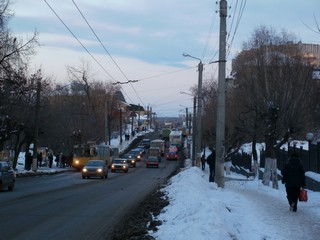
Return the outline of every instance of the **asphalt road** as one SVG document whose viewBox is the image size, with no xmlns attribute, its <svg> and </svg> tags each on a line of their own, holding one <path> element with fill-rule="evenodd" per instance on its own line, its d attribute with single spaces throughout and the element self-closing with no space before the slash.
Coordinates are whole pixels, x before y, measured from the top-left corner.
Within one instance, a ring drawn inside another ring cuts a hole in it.
<svg viewBox="0 0 320 240">
<path fill-rule="evenodd" d="M 165 181 L 170 174 L 178 167 L 178 161 L 168 161 L 163 158 L 159 168 L 146 168 L 144 162 L 138 162 L 136 168 L 130 168 L 129 173 L 109 173 L 108 179 L 82 179 L 80 172 L 67 172 L 55 175 L 50 175 L 26 178 L 18 178 L 13 192 L 6 191 L 0 192 L 0 239 L 4 240 L 12 239 L 17 240 L 24 239 L 40 240 L 59 239 L 77 240 L 86 239 L 107 239 L 116 223 L 143 200 L 145 196 Z"/>
</svg>

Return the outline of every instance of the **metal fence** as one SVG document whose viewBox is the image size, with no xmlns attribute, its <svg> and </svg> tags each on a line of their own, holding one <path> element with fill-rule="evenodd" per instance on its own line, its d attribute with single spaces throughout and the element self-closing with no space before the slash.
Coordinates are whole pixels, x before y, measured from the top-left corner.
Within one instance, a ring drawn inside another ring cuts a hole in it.
<svg viewBox="0 0 320 240">
<path fill-rule="evenodd" d="M 303 148 L 289 147 L 289 152 L 283 149 L 279 149 L 277 152 L 277 168 L 281 170 L 284 166 L 288 160 L 288 156 L 295 152 L 299 155 L 300 159 L 305 171 L 309 171 L 317 173 L 320 173 L 320 142 L 314 144 L 309 142 L 309 150 L 304 150 Z M 250 154 L 244 153 L 238 153 L 231 156 L 232 165 L 233 165 L 245 168 L 246 169 L 251 170 L 252 162 L 252 158 Z M 265 162 L 265 155 L 263 151 L 260 154 L 260 166 L 264 168 Z"/>
</svg>

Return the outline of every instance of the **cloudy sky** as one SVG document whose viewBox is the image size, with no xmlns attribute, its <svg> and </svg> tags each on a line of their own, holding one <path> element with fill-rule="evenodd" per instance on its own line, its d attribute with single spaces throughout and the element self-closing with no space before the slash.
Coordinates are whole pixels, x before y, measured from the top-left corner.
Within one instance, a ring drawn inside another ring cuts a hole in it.
<svg viewBox="0 0 320 240">
<path fill-rule="evenodd" d="M 41 67 L 45 75 L 50 76 L 54 82 L 65 83 L 68 81 L 66 66 L 80 67 L 83 61 L 89 64 L 93 80 L 118 82 L 126 82 L 130 80 L 139 80 L 138 82 L 121 85 L 127 102 L 151 107 L 158 116 L 177 116 L 185 113 L 185 107 L 192 109 L 192 96 L 180 92 L 190 93 L 190 88 L 196 85 L 198 81 L 197 65 L 200 60 L 183 57 L 182 53 L 187 53 L 203 61 L 204 65 L 203 80 L 217 79 L 217 64 L 207 64 L 218 59 L 219 35 L 219 8 L 218 1 L 206 0 L 197 1 L 191 0 L 45 0 L 13 0 L 11 6 L 14 16 L 9 23 L 10 30 L 16 35 L 25 38 L 37 30 L 41 46 L 37 50 L 37 54 L 32 60 L 34 69 Z M 262 25 L 271 26 L 279 31 L 283 29 L 295 34 L 302 42 L 320 44 L 320 35 L 311 31 L 309 28 L 316 28 L 316 18 L 320 24 L 320 0 L 297 1 L 287 0 L 269 0 L 265 1 L 255 0 L 228 0 L 228 5 L 227 34 L 227 75 L 231 71 L 230 63 L 235 53 L 240 52 L 243 41 L 248 41 L 254 29 Z"/>
</svg>

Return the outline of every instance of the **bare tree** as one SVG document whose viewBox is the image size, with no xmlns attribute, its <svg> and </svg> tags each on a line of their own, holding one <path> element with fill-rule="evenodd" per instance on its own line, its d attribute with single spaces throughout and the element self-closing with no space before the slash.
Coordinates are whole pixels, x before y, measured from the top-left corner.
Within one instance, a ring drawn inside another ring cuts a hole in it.
<svg viewBox="0 0 320 240">
<path fill-rule="evenodd" d="M 311 101 L 311 97 L 313 91 L 312 84 L 312 68 L 302 62 L 302 55 L 299 46 L 294 36 L 284 31 L 277 33 L 274 29 L 261 26 L 255 30 L 250 40 L 244 44 L 244 49 L 235 59 L 233 65 L 233 70 L 237 85 L 237 103 L 241 105 L 244 110 L 240 125 L 246 129 L 252 131 L 252 136 L 263 138 L 266 144 L 266 148 L 265 152 L 266 162 L 264 178 L 264 184 L 268 185 L 271 175 L 274 188 L 278 188 L 278 184 L 276 170 L 276 148 L 282 145 L 278 140 L 286 141 L 289 133 L 298 133 L 304 130 L 305 124 L 309 120 L 310 116 L 309 108 Z M 251 125 L 247 126 L 244 123 Z"/>
</svg>

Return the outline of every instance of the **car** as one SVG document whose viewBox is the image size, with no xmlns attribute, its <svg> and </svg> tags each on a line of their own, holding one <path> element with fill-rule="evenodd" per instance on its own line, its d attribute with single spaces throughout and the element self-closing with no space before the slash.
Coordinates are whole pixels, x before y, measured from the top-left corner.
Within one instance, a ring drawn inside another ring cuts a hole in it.
<svg viewBox="0 0 320 240">
<path fill-rule="evenodd" d="M 178 150 L 177 146 L 173 145 L 170 145 L 168 149 L 168 152 L 173 151 L 174 152 L 178 152 Z"/>
<path fill-rule="evenodd" d="M 10 191 L 13 191 L 15 184 L 16 177 L 15 173 L 12 168 L 8 163 L 7 161 L 0 161 L 0 191 L 1 191 L 6 188 Z"/>
<path fill-rule="evenodd" d="M 169 160 L 178 160 L 178 155 L 176 151 L 168 151 L 166 155 L 166 159 Z"/>
<path fill-rule="evenodd" d="M 159 165 L 159 162 L 158 157 L 154 156 L 148 156 L 148 157 L 145 162 L 146 162 L 146 168 L 151 167 L 157 167 L 158 169 Z"/>
<path fill-rule="evenodd" d="M 138 147 L 137 145 L 135 149 L 140 151 L 140 155 L 143 156 L 145 153 L 145 149 L 143 145 L 138 145 Z"/>
<path fill-rule="evenodd" d="M 122 171 L 126 173 L 128 172 L 129 168 L 129 164 L 128 164 L 126 159 L 122 158 L 116 158 L 112 161 L 111 168 L 111 172 Z"/>
<path fill-rule="evenodd" d="M 141 161 L 143 153 L 142 155 L 142 153 L 141 149 L 135 148 L 131 150 L 126 154 L 133 154 L 131 155 L 135 156 L 136 161 Z"/>
<path fill-rule="evenodd" d="M 104 179 L 108 178 L 108 167 L 105 161 L 103 160 L 89 160 L 82 169 L 82 177 L 83 179 L 93 177 L 99 177 L 102 179 Z"/>
<path fill-rule="evenodd" d="M 150 139 L 144 139 L 141 141 L 141 145 L 142 145 L 146 148 L 144 149 L 149 149 L 150 147 Z"/>
<path fill-rule="evenodd" d="M 126 160 L 130 168 L 131 167 L 136 167 L 136 156 L 133 154 L 128 153 L 126 154 L 125 154 L 121 157 Z"/>
</svg>

